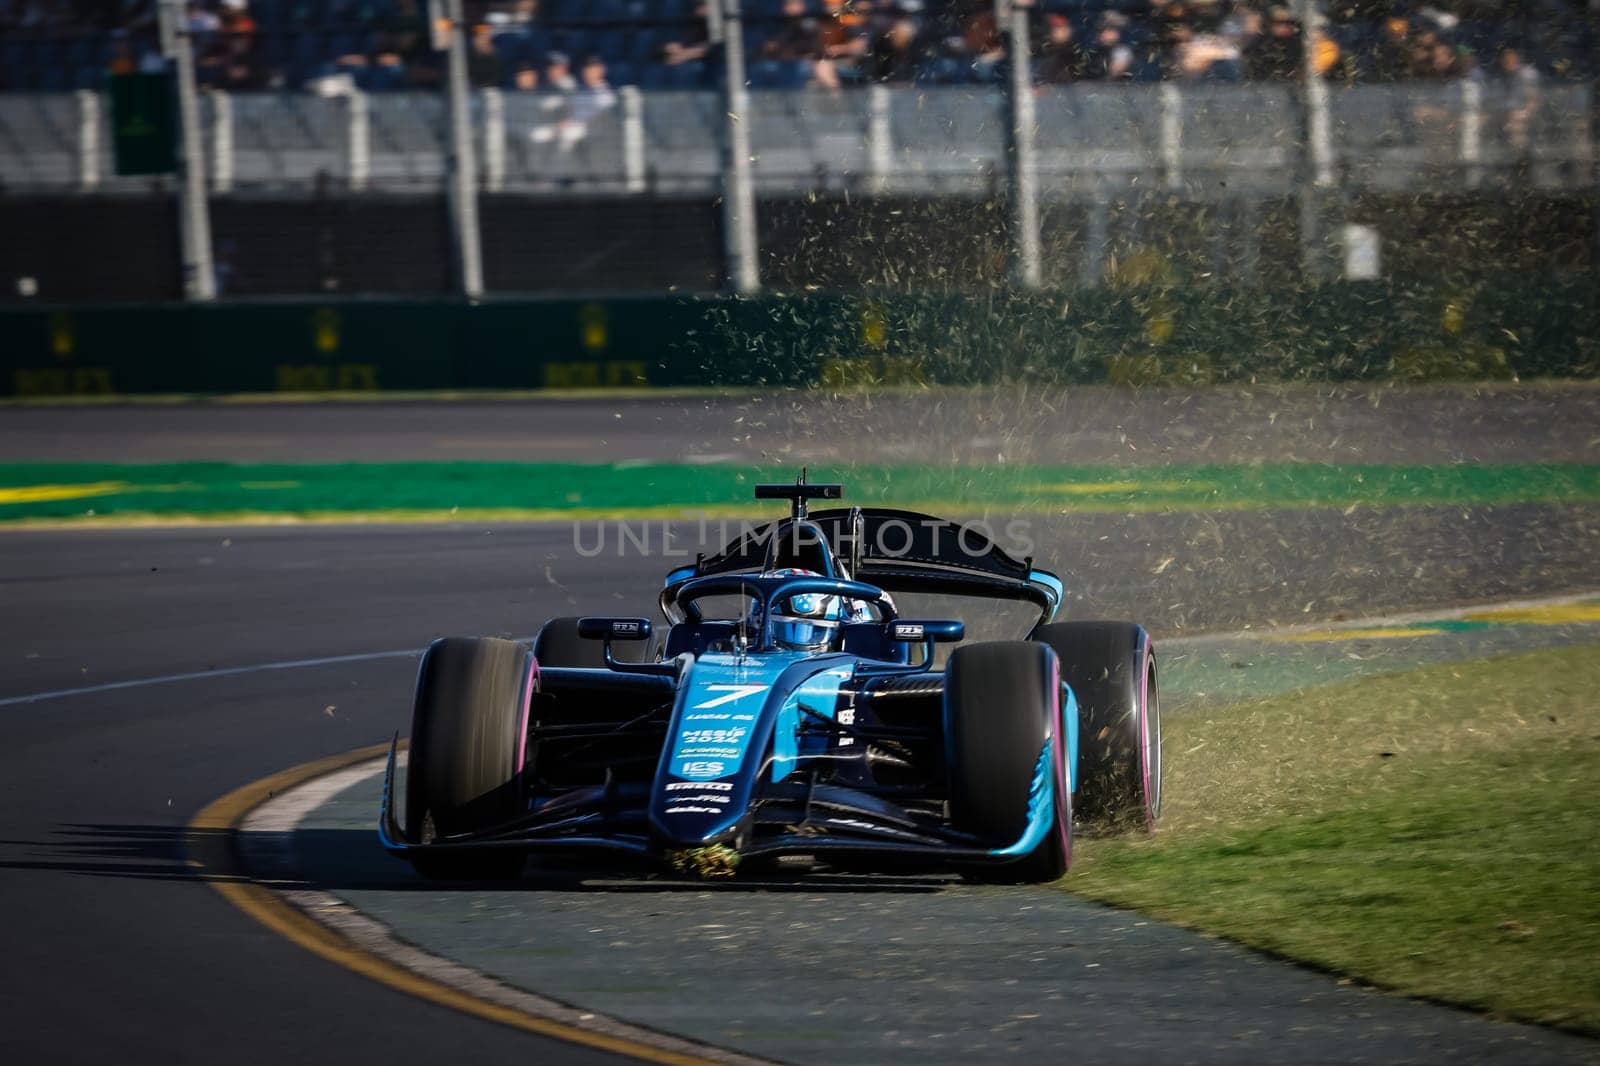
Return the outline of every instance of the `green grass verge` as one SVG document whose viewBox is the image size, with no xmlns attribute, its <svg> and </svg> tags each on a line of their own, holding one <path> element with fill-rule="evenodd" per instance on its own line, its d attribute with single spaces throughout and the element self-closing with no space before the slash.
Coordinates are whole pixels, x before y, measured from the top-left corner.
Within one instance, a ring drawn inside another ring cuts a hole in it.
<svg viewBox="0 0 1600 1066">
<path fill-rule="evenodd" d="M 1079 893 L 1270 951 L 1407 994 L 1456 1003 L 1504 1016 L 1600 1034 L 1600 648 L 1590 646 L 1424 668 L 1415 672 L 1333 685 L 1243 705 L 1169 716 L 1164 726 L 1168 767 L 1163 828 L 1153 839 L 1084 839 L 1064 886 Z"/>
<path fill-rule="evenodd" d="M 795 468 L 642 464 L 477 463 L 275 464 L 0 464 L 0 521 L 181 518 L 221 520 L 252 516 L 307 519 L 548 518 L 611 516 L 673 516 L 696 512 L 725 517 L 768 517 L 773 509 L 750 498 L 757 481 L 793 479 Z M 1371 466 L 1280 463 L 1256 465 L 1204 465 L 1130 469 L 1102 466 L 1035 466 L 869 465 L 812 469 L 813 480 L 843 480 L 849 502 L 971 514 L 988 511 L 1002 514 L 1243 509 L 1261 507 L 1328 507 L 1600 501 L 1600 464 L 1519 464 L 1496 466 Z"/>
</svg>

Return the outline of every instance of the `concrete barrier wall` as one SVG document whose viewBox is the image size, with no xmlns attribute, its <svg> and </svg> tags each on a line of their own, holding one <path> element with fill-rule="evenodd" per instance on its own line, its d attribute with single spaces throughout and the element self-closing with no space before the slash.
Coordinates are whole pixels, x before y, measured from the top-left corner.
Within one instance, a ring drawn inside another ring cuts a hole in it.
<svg viewBox="0 0 1600 1066">
<path fill-rule="evenodd" d="M 1188 287 L 1091 290 L 1032 295 L 876 297 L 815 294 L 758 298 L 622 297 L 484 302 L 365 300 L 0 309 L 0 388 L 9 396 L 401 390 L 974 383 L 1013 380 L 1139 384 L 1265 380 L 1496 379 L 1600 375 L 1600 278 L 1585 272 L 1544 278 L 1504 278 L 1454 286 L 1351 282 L 1292 291 Z"/>
</svg>

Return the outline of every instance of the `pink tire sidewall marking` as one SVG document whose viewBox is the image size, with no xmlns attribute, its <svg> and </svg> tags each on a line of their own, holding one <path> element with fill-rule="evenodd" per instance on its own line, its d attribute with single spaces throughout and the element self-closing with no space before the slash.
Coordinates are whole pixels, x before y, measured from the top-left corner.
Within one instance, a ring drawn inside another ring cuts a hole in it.
<svg viewBox="0 0 1600 1066">
<path fill-rule="evenodd" d="M 1066 738 L 1059 659 L 1052 655 L 1051 690 L 1053 694 L 1052 742 L 1055 777 L 1055 809 L 1057 825 L 1056 829 L 1066 861 L 1070 865 L 1072 846 L 1071 822 L 1072 818 L 1070 782 L 1067 765 Z"/>
<path fill-rule="evenodd" d="M 516 773 L 520 775 L 524 770 L 526 758 L 526 743 L 530 721 L 532 697 L 539 683 L 539 668 L 536 658 L 530 653 L 528 657 L 527 675 L 524 680 L 522 705 L 518 727 L 515 766 Z"/>
</svg>

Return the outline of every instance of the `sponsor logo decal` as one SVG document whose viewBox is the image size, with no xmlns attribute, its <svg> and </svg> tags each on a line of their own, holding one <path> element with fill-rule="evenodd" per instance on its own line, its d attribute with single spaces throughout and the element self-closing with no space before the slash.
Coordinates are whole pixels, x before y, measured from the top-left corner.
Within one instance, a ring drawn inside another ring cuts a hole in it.
<svg viewBox="0 0 1600 1066">
<path fill-rule="evenodd" d="M 724 745 L 739 744 L 745 737 L 747 730 L 743 726 L 724 729 L 691 729 L 683 731 L 678 738 L 681 744 L 720 744 Z"/>
<path fill-rule="evenodd" d="M 723 813 L 720 808 L 699 806 L 678 806 L 668 808 L 663 812 L 667 814 L 719 814 Z"/>
<path fill-rule="evenodd" d="M 875 824 L 852 818 L 837 818 L 831 817 L 824 820 L 827 824 L 870 831 L 880 831 L 884 828 Z"/>
<path fill-rule="evenodd" d="M 684 762 L 680 765 L 678 772 L 681 776 L 692 779 L 711 779 L 723 776 L 726 772 L 727 767 L 725 762 L 718 760 L 695 760 Z"/>
<path fill-rule="evenodd" d="M 672 782 L 665 786 L 666 791 L 685 791 L 690 790 L 731 792 L 733 785 L 729 782 Z"/>
<path fill-rule="evenodd" d="M 841 708 L 836 715 L 836 719 L 839 724 L 846 726 L 854 725 L 856 720 L 856 711 L 853 706 Z M 840 748 L 851 746 L 855 743 L 855 738 L 847 734 L 838 737 L 836 746 Z"/>
<path fill-rule="evenodd" d="M 906 623 L 894 625 L 894 639 L 900 641 L 922 640 L 925 636 L 925 628 L 922 624 Z"/>
<path fill-rule="evenodd" d="M 713 708 L 737 701 L 751 695 L 768 691 L 770 686 L 762 684 L 711 684 L 706 686 L 704 691 L 711 693 L 723 693 L 704 702 L 695 705 L 691 710 L 701 710 Z"/>
<path fill-rule="evenodd" d="M 675 804 L 714 804 L 720 806 L 726 806 L 732 801 L 730 796 L 712 793 L 698 793 L 691 795 L 679 795 L 670 797 L 668 802 Z"/>
</svg>

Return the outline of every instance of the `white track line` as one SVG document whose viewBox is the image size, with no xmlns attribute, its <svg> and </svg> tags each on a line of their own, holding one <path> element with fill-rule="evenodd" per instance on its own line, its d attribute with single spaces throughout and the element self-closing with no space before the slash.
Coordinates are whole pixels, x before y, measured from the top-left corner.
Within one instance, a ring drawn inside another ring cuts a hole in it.
<svg viewBox="0 0 1600 1066">
<path fill-rule="evenodd" d="M 392 658 L 417 657 L 425 648 L 405 649 L 283 661 L 137 679 L 42 692 L 0 699 L 0 707 L 29 704 L 49 700 L 150 686 L 256 673 L 317 667 Z M 535 638 L 525 636 L 521 641 L 530 642 Z"/>
<path fill-rule="evenodd" d="M 383 772 L 386 759 L 377 759 L 316 778 L 274 797 L 246 815 L 237 838 L 247 873 L 258 883 L 274 891 L 307 916 L 333 929 L 362 951 L 471 996 L 531 1016 L 665 1051 L 734 1066 L 762 1066 L 766 1060 L 639 1026 L 515 987 L 447 958 L 426 951 L 395 936 L 392 930 L 328 891 L 306 888 L 294 854 L 293 835 L 307 816 L 346 789 Z"/>
<path fill-rule="evenodd" d="M 0 707 L 27 704 L 49 700 L 141 687 L 271 671 L 286 670 L 419 655 L 422 648 L 276 662 L 138 679 L 50 691 L 0 699 Z"/>
</svg>

